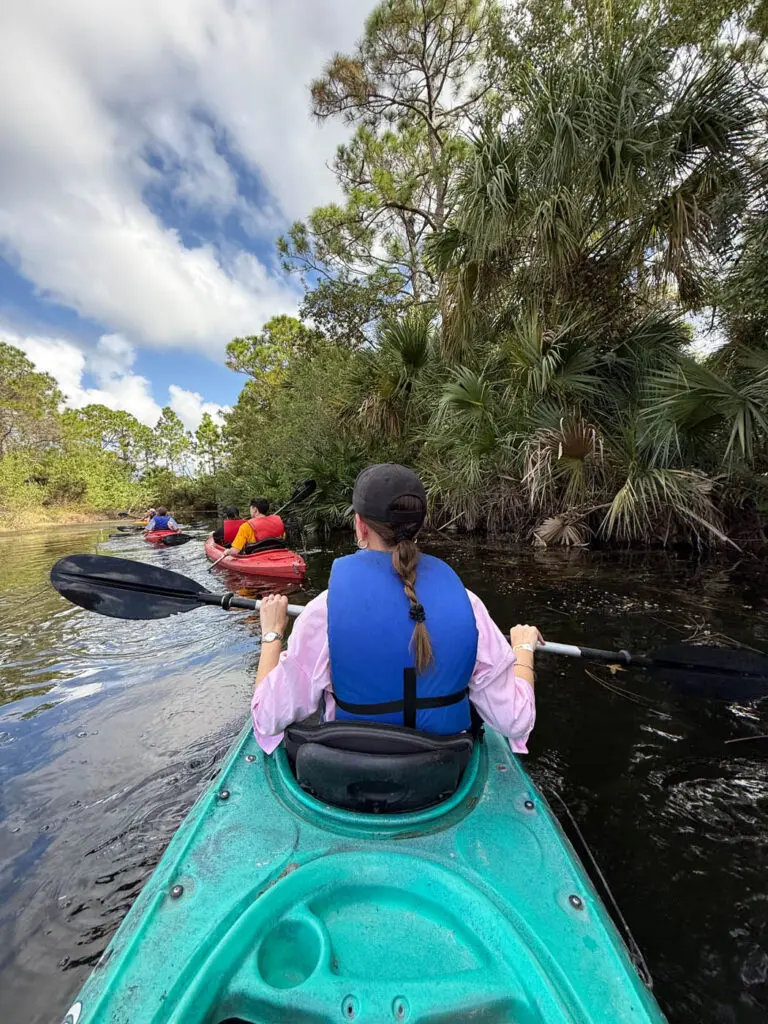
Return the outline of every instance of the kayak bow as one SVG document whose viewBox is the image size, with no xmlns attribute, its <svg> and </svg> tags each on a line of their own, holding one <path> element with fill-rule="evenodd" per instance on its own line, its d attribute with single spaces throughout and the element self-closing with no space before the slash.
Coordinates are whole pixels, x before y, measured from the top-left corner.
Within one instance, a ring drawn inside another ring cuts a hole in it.
<svg viewBox="0 0 768 1024">
<path fill-rule="evenodd" d="M 155 530 L 149 532 L 144 535 L 145 540 L 150 543 L 162 543 L 163 539 L 167 537 L 175 536 L 180 532 L 175 530 Z"/>
<path fill-rule="evenodd" d="M 248 725 L 237 740 L 213 786 L 196 803 L 65 1018 L 64 1024 L 259 1024 L 276 1021 L 319 1024 L 347 1021 L 437 1024 L 481 1020 L 488 1024 L 662 1024 L 664 1016 L 636 973 L 615 928 L 552 813 L 503 738 L 488 729 L 484 743 L 476 743 L 458 790 L 439 805 L 408 813 L 363 814 L 324 804 L 298 787 L 282 744 L 272 756 L 263 755 Z"/>
</svg>

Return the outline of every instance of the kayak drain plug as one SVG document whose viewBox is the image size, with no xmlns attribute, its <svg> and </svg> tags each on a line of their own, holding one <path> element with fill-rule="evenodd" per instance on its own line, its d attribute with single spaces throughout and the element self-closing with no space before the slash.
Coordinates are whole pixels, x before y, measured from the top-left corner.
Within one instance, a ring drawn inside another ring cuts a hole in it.
<svg viewBox="0 0 768 1024">
<path fill-rule="evenodd" d="M 358 1001 L 354 995 L 349 995 L 343 1000 L 342 1007 L 342 1012 L 346 1020 L 353 1020 L 357 1017 L 359 1010 L 359 1005 Z"/>
<path fill-rule="evenodd" d="M 409 1014 L 409 1005 L 407 1001 L 404 997 L 398 997 L 393 1001 L 392 1012 L 395 1019 L 400 1022 L 406 1020 Z"/>
<path fill-rule="evenodd" d="M 534 802 L 530 799 L 526 799 L 524 802 L 524 806 L 526 810 L 533 810 L 535 806 Z"/>
<path fill-rule="evenodd" d="M 584 904 L 582 899 L 578 895 L 572 894 L 568 897 L 569 904 L 575 909 L 580 911 L 584 909 Z"/>
<path fill-rule="evenodd" d="M 177 899 L 181 897 L 184 891 L 184 886 L 177 884 L 172 887 L 170 894 L 172 898 Z"/>
<path fill-rule="evenodd" d="M 221 789 L 218 794 L 218 798 L 223 801 L 228 800 L 230 796 L 230 792 L 225 789 Z"/>
</svg>

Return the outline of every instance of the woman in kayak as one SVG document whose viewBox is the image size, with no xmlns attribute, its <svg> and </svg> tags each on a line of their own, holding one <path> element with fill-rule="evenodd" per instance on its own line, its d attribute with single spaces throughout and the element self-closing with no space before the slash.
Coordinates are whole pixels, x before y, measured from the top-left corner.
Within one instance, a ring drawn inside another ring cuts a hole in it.
<svg viewBox="0 0 768 1024">
<path fill-rule="evenodd" d="M 483 720 L 508 738 L 515 752 L 527 752 L 526 742 L 535 722 L 534 653 L 540 634 L 534 626 L 518 625 L 511 630 L 511 647 L 480 600 L 465 588 L 456 574 L 443 560 L 417 552 L 416 537 L 426 517 L 426 492 L 416 473 L 404 466 L 386 464 L 370 467 L 357 476 L 353 496 L 358 553 L 335 560 L 327 590 L 312 600 L 295 624 L 285 652 L 280 651 L 287 622 L 287 597 L 270 594 L 261 604 L 262 646 L 252 707 L 254 731 L 261 748 L 270 753 L 280 743 L 284 728 L 324 707 L 324 719 L 353 719 L 414 727 L 424 731 L 449 735 L 471 729 L 471 705 Z"/>
<path fill-rule="evenodd" d="M 160 506 L 155 513 L 150 519 L 144 530 L 145 533 L 168 530 L 175 531 L 179 531 L 179 526 L 165 507 Z"/>
</svg>

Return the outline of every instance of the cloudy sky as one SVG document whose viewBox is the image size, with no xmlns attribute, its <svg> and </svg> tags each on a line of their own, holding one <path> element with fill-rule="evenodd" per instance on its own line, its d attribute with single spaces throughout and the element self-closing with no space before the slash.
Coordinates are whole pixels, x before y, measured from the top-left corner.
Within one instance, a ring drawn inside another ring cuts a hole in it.
<svg viewBox="0 0 768 1024">
<path fill-rule="evenodd" d="M 222 364 L 225 345 L 236 334 L 253 333 L 275 313 L 295 311 L 298 300 L 295 283 L 283 275 L 275 258 L 274 239 L 289 223 L 335 195 L 334 179 L 325 166 L 345 132 L 339 125 L 316 126 L 309 117 L 308 83 L 334 51 L 348 49 L 359 35 L 372 0 L 6 0 L 3 4 L 3 59 L 0 63 L 0 338 L 22 348 L 39 367 L 55 375 L 73 406 L 95 401 L 131 411 L 147 423 L 155 422 L 161 406 L 169 403 L 192 428 L 203 414 L 235 400 L 241 381 Z"/>
</svg>

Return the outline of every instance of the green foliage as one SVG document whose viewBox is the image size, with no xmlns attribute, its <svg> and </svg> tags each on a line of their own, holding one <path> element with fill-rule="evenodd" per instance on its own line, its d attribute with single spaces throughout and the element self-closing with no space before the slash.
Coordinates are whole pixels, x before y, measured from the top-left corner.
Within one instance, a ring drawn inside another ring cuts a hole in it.
<svg viewBox="0 0 768 1024">
<path fill-rule="evenodd" d="M 60 411 L 62 397 L 52 377 L 35 371 L 33 364 L 15 347 L 0 344 L 0 521 L 14 527 L 20 522 L 55 521 L 96 513 L 109 514 L 125 510 L 143 510 L 150 503 L 210 508 L 216 505 L 216 485 L 212 476 L 222 471 L 228 456 L 221 429 L 206 413 L 193 440 L 173 410 L 165 408 L 154 430 L 127 412 L 92 404 L 81 409 Z"/>
<path fill-rule="evenodd" d="M 371 343 L 377 323 L 411 304 L 438 298 L 441 283 L 422 258 L 428 237 L 443 230 L 452 210 L 449 187 L 470 148 L 466 132 L 482 121 L 491 91 L 487 76 L 490 29 L 497 8 L 491 0 L 386 0 L 368 17 L 363 36 L 351 54 L 337 54 L 311 87 L 313 113 L 320 121 L 335 116 L 356 128 L 350 142 L 338 148 L 333 166 L 344 200 L 312 211 L 306 222 L 296 222 L 277 245 L 286 270 L 299 274 L 306 291 L 301 313 L 331 338 L 356 347 Z"/>
<path fill-rule="evenodd" d="M 193 450 L 193 442 L 191 437 L 185 429 L 181 420 L 171 407 L 165 406 L 162 411 L 155 428 L 155 433 L 160 456 L 163 464 L 176 474 L 183 472 L 187 469 Z"/>
<path fill-rule="evenodd" d="M 58 434 L 57 410 L 62 397 L 53 378 L 47 374 L 37 372 L 32 364 L 21 351 L 0 341 L 0 458 L 11 452 L 25 450 L 40 451 L 57 440 Z"/>
<path fill-rule="evenodd" d="M 88 445 L 97 452 L 114 454 L 125 465 L 138 470 L 147 469 L 154 464 L 159 452 L 158 440 L 152 429 L 141 423 L 129 413 L 93 404 L 78 410 L 66 410 L 62 416 L 62 426 L 65 438 L 72 444 Z"/>
<path fill-rule="evenodd" d="M 593 538 L 622 543 L 724 542 L 726 532 L 761 537 L 768 504 L 763 483 L 768 469 L 768 191 L 760 5 L 710 5 L 705 12 L 688 0 L 604 5 L 548 0 L 495 7 L 471 2 L 392 0 L 375 9 L 354 52 L 334 57 L 312 88 L 313 112 L 321 119 L 336 116 L 356 129 L 351 142 L 338 150 L 334 167 L 344 202 L 315 211 L 279 244 L 286 265 L 302 272 L 306 290 L 302 312 L 343 348 L 328 348 L 313 362 L 294 352 L 264 392 L 247 386 L 226 428 L 240 451 L 233 464 L 246 467 L 285 492 L 304 468 L 321 482 L 312 504 L 316 517 L 336 524 L 358 466 L 388 457 L 415 464 L 428 484 L 435 522 L 512 530 L 541 544 L 583 544 Z M 703 311 L 718 330 L 722 348 L 706 358 L 691 353 L 692 319 Z M 438 64 L 451 85 L 435 99 L 433 70 Z M 254 453 L 252 438 L 270 436 Z"/>
<path fill-rule="evenodd" d="M 346 122 L 353 134 L 332 161 L 340 198 L 293 225 L 277 245 L 283 263 L 305 286 L 299 319 L 282 315 L 228 346 L 227 365 L 248 378 L 222 429 L 207 416 L 192 439 L 169 408 L 153 431 L 100 406 L 58 416 L 55 385 L 12 350 L 0 349 L 14 384 L 0 374 L 0 423 L 11 424 L 11 449 L 0 458 L 0 500 L 128 501 L 127 493 L 165 502 L 244 503 L 253 492 L 281 500 L 308 476 L 319 484 L 301 514 L 327 527 L 343 525 L 356 473 L 371 461 L 399 461 L 415 465 L 428 486 L 433 524 L 510 531 L 539 545 L 717 543 L 765 538 L 768 497 L 768 204 L 764 1 L 696 6 L 689 0 L 627 0 L 596 6 L 586 0 L 529 0 L 498 5 L 489 0 L 384 0 L 369 18 L 351 53 L 334 56 L 311 88 L 313 114 Z M 690 344 L 705 319 L 715 331 L 715 352 L 699 353 Z"/>
<path fill-rule="evenodd" d="M 222 429 L 207 412 L 202 415 L 201 422 L 195 433 L 195 451 L 203 471 L 209 475 L 215 475 L 220 468 L 225 458 L 226 450 Z"/>
</svg>

